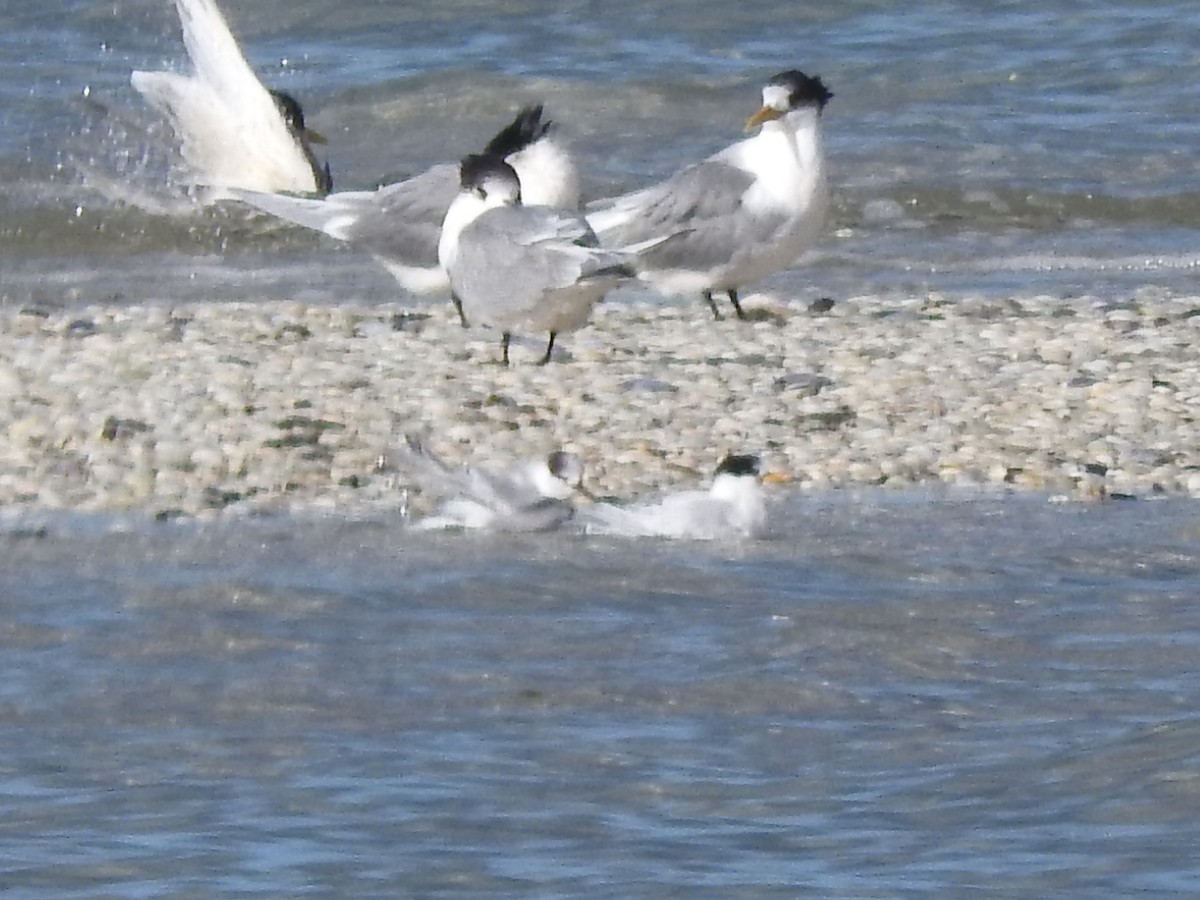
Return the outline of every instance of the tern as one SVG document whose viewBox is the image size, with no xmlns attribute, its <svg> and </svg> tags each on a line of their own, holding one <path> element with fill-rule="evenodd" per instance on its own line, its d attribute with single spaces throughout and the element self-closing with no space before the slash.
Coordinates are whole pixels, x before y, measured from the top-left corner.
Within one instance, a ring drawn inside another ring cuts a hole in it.
<svg viewBox="0 0 1200 900">
<path fill-rule="evenodd" d="M 573 517 L 575 509 L 570 499 L 577 493 L 590 496 L 582 485 L 584 471 L 582 462 L 576 454 L 558 450 L 543 458 L 522 461 L 497 470 L 480 467 L 452 467 L 427 449 L 417 436 L 406 437 L 405 455 L 414 474 L 420 479 L 422 488 L 447 497 L 435 513 L 413 523 L 413 527 L 422 530 L 457 528 L 502 531 L 546 531 L 556 529 Z"/>
<path fill-rule="evenodd" d="M 759 127 L 758 133 L 737 143 L 651 187 L 591 205 L 587 218 L 605 245 L 621 245 L 664 234 L 676 235 L 639 259 L 639 277 L 666 295 L 702 294 L 717 320 L 722 317 L 713 293 L 726 292 L 739 319 L 745 317 L 736 292 L 742 286 L 790 266 L 814 242 L 823 227 L 828 203 L 828 186 L 821 131 L 821 113 L 832 95 L 820 78 L 790 69 L 771 78 L 762 89 L 762 107 L 746 122 L 747 132 Z"/>
<path fill-rule="evenodd" d="M 762 482 L 760 458 L 754 455 L 732 454 L 725 457 L 718 466 L 710 488 L 706 490 L 689 490 L 667 495 L 656 501 L 639 505 L 621 506 L 607 502 L 591 504 L 580 508 L 576 523 L 585 533 L 634 537 L 638 536 L 683 539 L 710 540 L 737 537 L 758 537 L 765 530 L 767 514 Z"/>
<path fill-rule="evenodd" d="M 130 83 L 148 102 L 167 116 L 180 142 L 180 152 L 197 184 L 212 188 L 326 194 L 333 186 L 328 164 L 318 161 L 312 145 L 325 142 L 323 137 L 307 128 L 300 104 L 290 94 L 265 88 L 249 65 L 220 10 L 212 0 L 175 0 L 186 48 L 195 70 L 192 77 L 172 72 L 133 71 Z"/>
<path fill-rule="evenodd" d="M 632 264 L 640 248 L 603 249 L 585 219 L 575 211 L 522 205 L 521 183 L 514 168 L 493 156 L 477 155 L 465 158 L 460 167 L 461 190 L 446 213 L 438 248 L 439 260 L 449 276 L 452 294 L 469 320 L 502 330 L 502 364 L 508 365 L 510 335 L 518 329 L 549 333 L 549 340 L 540 364 L 549 363 L 557 334 L 584 326 L 595 303 L 614 286 L 636 276 Z"/>
<path fill-rule="evenodd" d="M 438 243 L 443 220 L 459 189 L 459 166 L 454 163 L 442 163 L 402 182 L 389 184 L 372 191 L 337 192 L 319 200 L 248 191 L 234 192 L 239 199 L 269 214 L 360 247 L 371 253 L 409 294 L 448 293 L 450 283 L 438 259 Z M 495 135 L 483 150 L 486 155 L 504 158 L 517 170 L 527 205 L 575 208 L 579 207 L 579 183 L 575 163 L 568 149 L 554 136 L 554 122 L 545 118 L 541 104 L 523 108 L 512 122 Z"/>
</svg>

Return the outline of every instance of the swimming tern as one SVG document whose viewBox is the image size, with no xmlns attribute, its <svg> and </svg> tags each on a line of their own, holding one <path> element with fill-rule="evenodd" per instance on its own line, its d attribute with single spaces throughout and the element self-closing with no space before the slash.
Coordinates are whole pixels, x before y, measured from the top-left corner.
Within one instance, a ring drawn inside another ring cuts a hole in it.
<svg viewBox="0 0 1200 900">
<path fill-rule="evenodd" d="M 290 94 L 265 88 L 249 65 L 220 10 L 212 0 L 175 0 L 186 48 L 195 70 L 192 76 L 171 72 L 133 71 L 130 84 L 169 119 L 180 142 L 180 152 L 197 184 L 216 189 L 239 188 L 255 190 L 325 194 L 331 190 L 332 182 L 328 164 L 318 161 L 312 145 L 325 139 L 307 127 L 300 104 Z"/>
<path fill-rule="evenodd" d="M 452 467 L 426 448 L 419 438 L 409 435 L 404 450 L 409 469 L 420 479 L 421 488 L 446 497 L 436 512 L 413 523 L 413 527 L 423 530 L 450 528 L 485 529 L 500 531 L 548 531 L 559 527 L 574 515 L 575 507 L 571 501 L 575 494 L 591 497 L 583 487 L 583 463 L 577 455 L 559 450 L 543 458 L 520 461 L 498 470 L 481 467 Z"/>
<path fill-rule="evenodd" d="M 408 293 L 429 294 L 449 291 L 449 280 L 438 260 L 438 242 L 444 217 L 459 190 L 459 166 L 455 163 L 439 164 L 409 179 L 370 191 L 338 192 L 318 200 L 247 191 L 236 192 L 237 197 L 263 211 L 293 223 L 322 232 L 334 238 L 361 247 L 371 253 Z M 490 140 L 483 153 L 504 158 L 517 170 L 527 205 L 579 208 L 579 184 L 577 170 L 569 149 L 554 135 L 554 123 L 544 116 L 541 104 L 526 107 Z"/>
<path fill-rule="evenodd" d="M 832 95 L 820 78 L 792 69 L 772 77 L 762 89 L 762 107 L 746 123 L 747 132 L 760 126 L 758 133 L 737 143 L 651 187 L 590 205 L 587 216 L 604 245 L 621 245 L 668 233 L 677 235 L 641 257 L 638 276 L 669 296 L 701 292 L 717 320 L 723 317 L 712 294 L 726 292 L 739 319 L 745 317 L 737 295 L 739 287 L 790 266 L 815 240 L 823 227 L 829 198 L 821 129 L 821 112 Z"/>
<path fill-rule="evenodd" d="M 501 159 L 478 155 L 465 158 L 460 168 L 461 190 L 446 214 L 438 249 L 439 259 L 448 274 L 452 291 L 469 320 L 502 330 L 502 363 L 508 365 L 511 333 L 518 329 L 550 333 L 542 364 L 549 363 L 557 334 L 581 327 L 588 320 L 592 307 L 610 289 L 635 275 L 632 265 L 639 248 L 603 249 L 585 219 L 575 211 L 522 205 L 521 187 L 516 171 Z"/>
<path fill-rule="evenodd" d="M 588 534 L 598 534 L 707 540 L 759 536 L 765 529 L 767 516 L 766 503 L 762 485 L 760 458 L 754 455 L 726 455 L 717 468 L 709 490 L 690 490 L 669 494 L 654 502 L 625 506 L 606 502 L 590 504 L 579 509 L 575 524 Z"/>
</svg>

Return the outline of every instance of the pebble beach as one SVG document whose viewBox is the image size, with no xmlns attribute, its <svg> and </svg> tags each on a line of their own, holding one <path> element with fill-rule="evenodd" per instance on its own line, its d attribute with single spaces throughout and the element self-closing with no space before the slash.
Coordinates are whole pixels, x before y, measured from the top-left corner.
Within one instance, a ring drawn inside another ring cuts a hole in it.
<svg viewBox="0 0 1200 900">
<path fill-rule="evenodd" d="M 1200 367 L 1196 360 L 1200 299 L 1147 289 L 1120 303 L 1035 296 L 1003 300 L 925 296 L 802 301 L 757 294 L 746 298 L 748 321 L 713 321 L 700 303 L 666 305 L 645 294 L 619 295 L 598 306 L 588 327 L 562 337 L 553 363 L 537 367 L 545 336 L 513 339 L 513 366 L 500 367 L 498 334 L 459 327 L 449 304 L 413 310 L 401 306 L 303 305 L 286 301 L 5 310 L 0 315 L 0 503 L 6 510 L 129 512 L 160 518 L 282 511 L 385 512 L 428 501 L 407 478 L 398 446 L 410 431 L 453 464 L 497 464 L 561 447 L 582 454 L 591 490 L 621 498 L 701 484 L 724 452 L 761 452 L 784 490 L 917 485 L 991 486 L 1069 497 L 1200 495 L 1200 446 L 1194 419 L 1200 406 Z"/>
</svg>

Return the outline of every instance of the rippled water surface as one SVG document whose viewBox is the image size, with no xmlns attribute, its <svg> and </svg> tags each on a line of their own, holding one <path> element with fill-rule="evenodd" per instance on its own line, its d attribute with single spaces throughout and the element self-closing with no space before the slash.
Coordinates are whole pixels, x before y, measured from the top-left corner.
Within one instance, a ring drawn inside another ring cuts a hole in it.
<svg viewBox="0 0 1200 900">
<path fill-rule="evenodd" d="M 1200 611 L 1200 524 L 1194 503 L 1167 501 L 1056 505 L 1034 498 L 875 493 L 787 498 L 770 540 L 725 546 L 408 534 L 394 521 L 134 526 L 57 519 L 8 527 L 2 542 L 3 735 L 0 746 L 0 879 L 19 896 L 307 895 L 362 896 L 949 896 L 976 890 L 986 895 L 1195 895 L 1200 799 Z"/>
<path fill-rule="evenodd" d="M 882 492 L 788 497 L 771 540 L 725 546 L 406 534 L 396 521 L 306 520 L 147 524 L 65 517 L 2 521 L 0 548 L 0 883 L 12 897 L 587 895 L 617 897 L 1194 896 L 1200 893 L 1200 612 L 1200 533 L 1195 504 L 1179 500 L 1053 505 L 1041 498 L 936 496 Z M 369 187 L 474 149 L 522 103 L 541 99 L 575 144 L 592 197 L 634 187 L 735 140 L 766 76 L 793 66 L 824 75 L 836 94 L 824 116 L 835 191 L 834 220 L 809 263 L 763 285 L 795 298 L 876 294 L 1123 296 L 1140 289 L 1196 290 L 1200 12 L 1193 3 L 724 3 L 343 2 L 226 0 L 223 6 L 264 79 L 303 98 L 312 124 L 326 134 L 339 188 Z M 306 303 L 411 303 L 361 254 L 230 207 L 198 210 L 170 177 L 169 135 L 127 85 L 132 68 L 181 67 L 184 53 L 166 0 L 0 4 L 0 303 L 12 307 L 293 297 Z"/>
<path fill-rule="evenodd" d="M 937 290 L 960 294 L 1123 294 L 1147 286 L 1194 290 L 1200 215 L 1193 154 L 1200 141 L 1200 101 L 1189 87 L 1200 73 L 1200 11 L 1191 3 L 906 4 L 644 3 L 340 3 L 227 0 L 228 16 L 265 81 L 303 97 L 312 123 L 329 136 L 335 181 L 341 189 L 371 186 L 476 149 L 520 103 L 543 100 L 575 144 L 593 198 L 642 184 L 735 140 L 766 76 L 790 66 L 821 74 L 835 90 L 825 120 L 835 193 L 835 218 L 809 266 L 773 278 L 766 286 L 806 295 Z M 328 300 L 396 301 L 395 284 L 366 258 L 316 236 L 249 217 L 241 208 L 198 211 L 168 182 L 169 136 L 127 84 L 131 69 L 186 66 L 173 11 L 165 0 L 55 1 L 1 11 L 0 97 L 6 123 L 0 141 L 2 293 L 9 303 L 198 298 L 312 291 Z"/>
</svg>

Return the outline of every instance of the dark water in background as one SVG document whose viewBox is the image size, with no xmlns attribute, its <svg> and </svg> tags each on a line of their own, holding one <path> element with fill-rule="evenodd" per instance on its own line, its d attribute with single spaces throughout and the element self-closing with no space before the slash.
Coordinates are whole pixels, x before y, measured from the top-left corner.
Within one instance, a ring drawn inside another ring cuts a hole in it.
<svg viewBox="0 0 1200 900">
<path fill-rule="evenodd" d="M 475 149 L 522 103 L 542 99 L 576 145 L 591 197 L 644 184 L 735 140 L 766 76 L 795 65 L 824 76 L 836 92 L 825 118 L 835 191 L 835 220 L 811 265 L 770 280 L 766 286 L 799 294 L 895 293 L 1121 295 L 1145 286 L 1194 291 L 1200 217 L 1194 158 L 1200 139 L 1200 100 L 1190 86 L 1200 75 L 1200 10 L 1191 3 L 836 3 L 497 3 L 454 0 L 437 4 L 230 1 L 226 12 L 267 82 L 303 97 L 312 123 L 329 136 L 335 179 L 341 188 L 367 187 Z M 172 7 L 164 0 L 56 1 L 35 5 L 8 3 L 0 14 L 0 102 L 6 124 L 0 137 L 1 292 L 9 304 L 288 295 L 329 302 L 397 300 L 395 285 L 366 258 L 313 235 L 248 219 L 239 208 L 202 212 L 187 207 L 167 182 L 164 130 L 127 84 L 130 69 L 182 66 L 183 52 Z"/>
<path fill-rule="evenodd" d="M 405 534 L 394 522 L 327 520 L 148 526 L 58 517 L 0 527 L 0 883 L 12 897 L 173 896 L 964 896 L 1194 896 L 1200 892 L 1199 529 L 1194 502 L 1052 505 L 1033 497 L 964 498 L 869 492 L 787 498 L 773 540 L 729 546 Z M 767 283 L 792 293 L 1102 294 L 1152 287 L 1195 290 L 1200 12 L 1191 4 L 930 4 L 338 3 L 229 0 L 224 6 L 268 83 L 299 93 L 330 146 L 339 187 L 366 187 L 475 147 L 523 101 L 544 100 L 575 141 L 593 195 L 632 187 L 734 140 L 764 76 L 794 65 L 825 75 L 836 93 L 826 124 L 836 192 L 835 222 L 812 264 Z M 395 284 L 366 258 L 317 237 L 249 220 L 235 208 L 198 211 L 168 181 L 162 129 L 128 88 L 128 71 L 183 59 L 169 2 L 0 4 L 0 295 L 7 306 L 294 296 L 310 302 L 397 302 Z"/>
<path fill-rule="evenodd" d="M 127 528 L 63 519 L 0 538 L 4 677 L 0 683 L 0 882 L 20 896 L 648 896 L 756 897 L 1037 896 L 1194 896 L 1200 884 L 1194 848 L 1200 844 L 1200 613 L 1200 524 L 1193 503 L 1173 501 L 1054 505 L 1037 498 L 872 494 L 790 498 L 770 540 L 723 547 L 551 537 L 408 535 L 395 522 L 279 521 Z"/>
</svg>

